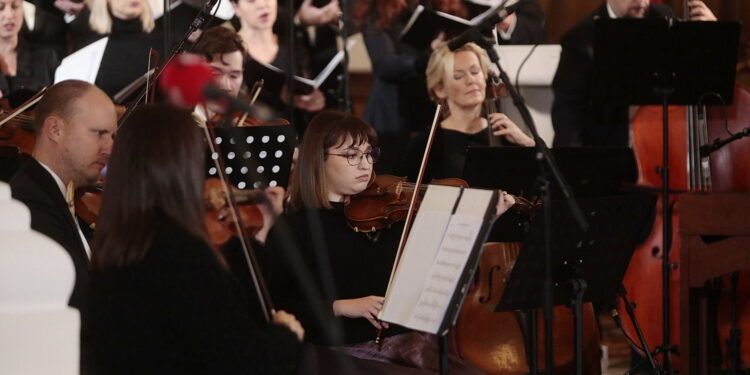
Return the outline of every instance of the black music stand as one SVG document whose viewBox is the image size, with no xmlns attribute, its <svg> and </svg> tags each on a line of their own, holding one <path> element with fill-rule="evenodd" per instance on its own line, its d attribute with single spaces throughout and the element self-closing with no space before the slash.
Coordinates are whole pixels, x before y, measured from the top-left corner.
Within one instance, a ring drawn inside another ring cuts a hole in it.
<svg viewBox="0 0 750 375">
<path fill-rule="evenodd" d="M 670 20 L 599 19 L 595 21 L 593 96 L 600 101 L 619 104 L 658 104 L 663 106 L 662 132 L 663 142 L 663 162 L 661 170 L 662 181 L 669 181 L 669 132 L 668 105 L 699 105 L 708 96 L 722 96 L 727 104 L 733 101 L 735 69 L 739 43 L 740 24 L 735 22 L 683 22 Z M 665 353 L 664 369 L 667 374 L 672 374 L 671 355 L 677 348 L 670 343 L 670 292 L 669 277 L 671 270 L 669 259 L 671 236 L 664 234 L 662 247 L 663 301 L 664 316 L 663 343 L 657 350 Z M 663 205 L 663 234 L 672 233 L 671 205 Z M 662 183 L 662 200 L 669 203 L 669 183 Z"/>
<path fill-rule="evenodd" d="M 575 365 L 577 374 L 582 374 L 582 306 L 583 302 L 606 303 L 612 300 L 616 295 L 635 247 L 650 229 L 649 221 L 655 206 L 655 196 L 648 194 L 627 195 L 579 199 L 580 204 L 590 225 L 587 232 L 580 228 L 569 210 L 564 209 L 566 202 L 557 200 L 552 202 L 550 223 L 553 229 L 551 236 L 555 247 L 552 253 L 552 274 L 554 285 L 554 305 L 569 305 L 573 311 L 575 322 Z M 544 233 L 545 213 L 540 213 L 532 222 L 528 237 L 516 261 L 502 297 L 494 311 L 531 310 L 542 307 L 544 302 L 543 291 L 540 280 L 544 273 Z M 536 352 L 536 344 L 531 344 L 531 350 Z"/>
<path fill-rule="evenodd" d="M 634 184 L 637 178 L 637 168 L 632 150 L 626 147 L 558 147 L 550 149 L 560 168 L 562 174 L 568 182 L 573 193 L 578 197 L 590 197 L 615 195 L 621 193 L 624 187 Z M 468 146 L 462 177 L 474 188 L 498 189 L 535 201 L 541 197 L 536 197 L 538 181 L 541 172 L 534 148 L 516 147 L 504 147 Z M 497 218 L 490 234 L 489 242 L 523 242 L 526 237 L 525 223 L 529 218 L 525 215 L 512 210 Z M 552 199 L 564 199 L 563 194 L 555 183 L 551 183 L 551 191 Z"/>
<path fill-rule="evenodd" d="M 246 189 L 261 188 L 268 186 L 278 186 L 287 187 L 292 163 L 294 147 L 296 140 L 296 131 L 292 125 L 281 125 L 277 126 L 265 126 L 218 128 L 212 129 L 215 135 L 213 141 L 216 150 L 220 153 L 224 162 L 225 171 L 231 184 L 242 190 Z M 208 177 L 218 177 L 216 166 L 209 158 L 206 165 Z M 207 158 L 218 157 L 208 152 Z"/>
</svg>

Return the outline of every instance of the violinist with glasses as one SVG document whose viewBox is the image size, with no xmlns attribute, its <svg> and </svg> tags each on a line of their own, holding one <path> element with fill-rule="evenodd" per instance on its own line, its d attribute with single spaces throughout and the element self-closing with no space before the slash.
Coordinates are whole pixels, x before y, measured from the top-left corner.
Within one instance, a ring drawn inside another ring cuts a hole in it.
<svg viewBox="0 0 750 375">
<path fill-rule="evenodd" d="M 377 317 L 384 303 L 384 297 L 403 229 L 403 222 L 397 222 L 375 233 L 355 232 L 349 225 L 344 209 L 357 194 L 367 189 L 373 177 L 373 166 L 381 155 L 378 146 L 378 137 L 373 128 L 357 117 L 340 111 L 323 111 L 311 121 L 302 141 L 298 164 L 290 185 L 290 209 L 285 218 L 293 235 L 291 239 L 300 255 L 314 275 L 318 287 L 324 287 L 330 281 L 336 291 L 322 301 L 343 328 L 343 343 L 326 342 L 325 330 L 309 310 L 310 304 L 298 295 L 300 288 L 289 276 L 289 266 L 281 256 L 273 257 L 264 270 L 277 305 L 297 315 L 306 327 L 309 341 L 326 345 L 343 345 L 336 348 L 357 357 L 419 368 L 437 369 L 437 340 L 434 336 L 415 332 L 379 321 Z M 288 239 L 274 226 L 269 235 L 265 250 L 272 249 Z M 495 213 L 502 214 L 516 202 L 511 197 L 503 193 Z M 472 367 L 456 358 L 451 358 L 451 367 L 457 371 L 476 371 Z M 380 348 L 373 342 L 380 329 L 385 337 Z"/>
</svg>

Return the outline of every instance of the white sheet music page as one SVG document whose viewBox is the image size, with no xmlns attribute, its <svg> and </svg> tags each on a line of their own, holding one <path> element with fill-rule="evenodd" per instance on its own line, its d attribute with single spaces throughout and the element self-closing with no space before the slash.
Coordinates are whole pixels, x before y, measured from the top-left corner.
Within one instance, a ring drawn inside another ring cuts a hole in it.
<svg viewBox="0 0 750 375">
<path fill-rule="evenodd" d="M 464 189 L 455 213 L 450 215 L 447 223 L 440 226 L 432 225 L 426 232 L 426 237 L 419 237 L 413 228 L 394 282 L 391 297 L 387 299 L 380 319 L 391 322 L 391 315 L 386 312 L 386 307 L 394 306 L 400 313 L 393 322 L 416 330 L 437 334 L 477 239 L 494 192 L 488 190 Z M 437 200 L 434 205 L 445 206 L 456 201 L 457 197 L 438 191 L 429 198 Z M 425 223 L 435 218 L 435 212 L 425 211 L 423 201 L 417 219 L 421 216 L 431 216 Z M 433 189 L 442 187 L 430 186 L 428 193 Z M 408 293 L 399 293 L 408 288 Z"/>
<path fill-rule="evenodd" d="M 430 185 L 422 201 L 397 268 L 391 288 L 387 291 L 384 305 L 379 317 L 382 320 L 402 325 L 406 325 L 413 313 L 415 302 L 419 300 L 421 292 L 433 261 L 441 244 L 443 236 L 448 225 L 461 189 L 456 187 Z"/>
</svg>

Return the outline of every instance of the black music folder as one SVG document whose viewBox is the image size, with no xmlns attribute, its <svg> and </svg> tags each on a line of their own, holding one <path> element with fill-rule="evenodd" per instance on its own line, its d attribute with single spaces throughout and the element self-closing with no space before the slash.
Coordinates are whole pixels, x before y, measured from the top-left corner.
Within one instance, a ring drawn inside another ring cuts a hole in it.
<svg viewBox="0 0 750 375">
<path fill-rule="evenodd" d="M 493 7 L 486 7 L 483 12 L 470 19 L 466 19 L 442 12 L 428 9 L 422 5 L 418 5 L 413 12 L 411 17 L 399 36 L 399 40 L 418 49 L 428 48 L 433 40 L 443 31 L 446 35 L 446 39 L 450 39 L 457 36 L 471 27 L 478 24 L 493 11 Z M 474 7 L 482 7 L 475 3 Z"/>
<path fill-rule="evenodd" d="M 264 80 L 264 88 L 268 90 L 280 92 L 281 88 L 286 84 L 286 79 L 287 73 L 283 70 L 273 65 L 264 63 L 253 59 L 249 59 L 244 68 L 244 80 L 248 87 L 252 87 L 253 83 L 262 79 Z M 344 50 L 337 52 L 334 56 L 317 76 L 311 79 L 294 75 L 294 90 L 296 94 L 306 95 L 318 89 L 327 81 L 331 78 L 331 74 L 341 63 L 344 57 Z M 352 40 L 346 44 L 348 51 L 355 44 Z"/>
</svg>

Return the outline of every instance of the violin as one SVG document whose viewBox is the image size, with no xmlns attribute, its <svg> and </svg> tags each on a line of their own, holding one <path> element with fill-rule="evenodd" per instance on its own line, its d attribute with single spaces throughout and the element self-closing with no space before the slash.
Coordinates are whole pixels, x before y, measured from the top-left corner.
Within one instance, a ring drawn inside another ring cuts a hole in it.
<svg viewBox="0 0 750 375">
<path fill-rule="evenodd" d="M 3 99 L 0 103 L 1 113 L 5 114 L 0 121 L 0 147 L 10 147 L 15 148 L 17 154 L 31 155 L 35 144 L 34 123 L 34 112 L 28 109 L 38 102 L 42 97 L 47 88 L 45 88 L 15 109 L 11 110 L 8 101 Z"/>
<path fill-rule="evenodd" d="M 250 116 L 243 112 L 237 112 L 229 115 L 221 114 L 216 114 L 206 121 L 207 126 L 216 128 L 219 127 L 242 127 L 265 126 L 273 126 L 290 125 L 289 121 L 282 118 L 278 118 L 266 121 Z"/>
<path fill-rule="evenodd" d="M 378 175 L 372 178 L 367 189 L 350 197 L 349 201 L 343 210 L 349 225 L 355 232 L 371 233 L 389 227 L 394 223 L 406 220 L 410 202 L 415 193 L 415 184 L 407 182 L 405 177 L 401 177 L 390 175 Z M 512 196 L 517 202 L 511 207 L 531 217 L 539 206 L 539 203 L 533 203 L 522 197 Z M 468 183 L 462 179 L 454 178 L 435 179 L 430 182 L 434 185 L 452 186 L 468 188 Z M 416 198 L 418 205 L 427 187 L 422 185 Z"/>
<path fill-rule="evenodd" d="M 98 218 L 104 191 L 104 187 L 103 182 L 89 186 L 76 189 L 74 199 L 74 205 L 76 214 L 90 229 L 95 230 L 96 223 Z"/>
<path fill-rule="evenodd" d="M 290 125 L 288 120 L 281 118 L 272 119 L 267 121 L 250 116 L 247 112 L 241 111 L 237 111 L 229 114 L 218 113 L 216 114 L 206 121 L 206 125 L 213 128 L 222 127 L 241 127 L 264 126 Z M 250 92 L 250 106 L 254 105 L 264 85 L 264 80 L 262 79 L 255 82 Z"/>
<path fill-rule="evenodd" d="M 205 222 L 212 244 L 218 249 L 224 246 L 232 238 L 238 235 L 234 218 L 230 211 L 228 199 L 219 179 L 210 178 L 205 181 L 204 201 L 206 209 L 205 214 Z M 263 215 L 258 205 L 263 200 L 263 192 L 259 190 L 239 190 L 233 189 L 232 193 L 237 204 L 241 222 L 244 226 L 245 232 L 248 236 L 254 236 L 264 225 Z"/>
</svg>

